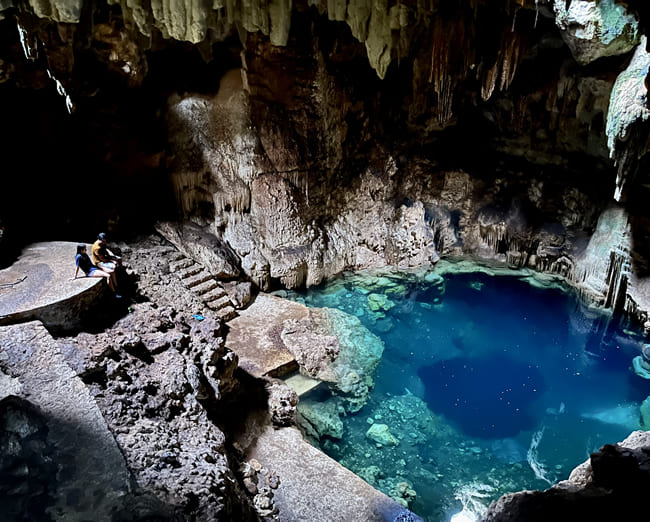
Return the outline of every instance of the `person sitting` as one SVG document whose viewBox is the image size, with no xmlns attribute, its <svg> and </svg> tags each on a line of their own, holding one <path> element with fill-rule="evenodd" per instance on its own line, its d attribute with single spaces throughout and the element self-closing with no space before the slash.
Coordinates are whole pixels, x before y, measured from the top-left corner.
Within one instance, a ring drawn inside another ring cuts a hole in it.
<svg viewBox="0 0 650 522">
<path fill-rule="evenodd" d="M 95 278 L 102 277 L 106 278 L 109 287 L 111 291 L 116 292 L 116 287 L 114 274 L 100 269 L 94 265 L 87 254 L 87 248 L 85 244 L 78 244 L 76 251 L 77 251 L 75 261 L 76 267 L 74 279 L 77 279 L 80 268 L 87 277 L 93 277 Z M 116 297 L 122 297 L 120 296 L 116 293 Z"/>
<path fill-rule="evenodd" d="M 93 263 L 98 267 L 110 273 L 115 271 L 116 267 L 121 266 L 121 258 L 113 254 L 107 247 L 106 234 L 102 232 L 103 233 L 98 234 L 98 237 L 92 247 L 92 255 Z"/>
</svg>

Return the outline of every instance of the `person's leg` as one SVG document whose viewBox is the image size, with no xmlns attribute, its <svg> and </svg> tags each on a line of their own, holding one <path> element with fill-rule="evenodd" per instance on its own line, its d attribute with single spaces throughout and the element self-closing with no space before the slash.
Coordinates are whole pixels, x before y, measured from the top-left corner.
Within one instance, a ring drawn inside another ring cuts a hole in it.
<svg viewBox="0 0 650 522">
<path fill-rule="evenodd" d="M 104 270 L 94 269 L 96 270 L 91 270 L 91 271 L 88 275 L 88 277 L 103 277 L 107 279 L 108 286 L 111 291 L 115 292 L 115 287 L 112 280 L 111 276 L 112 275 L 107 272 L 103 271 Z"/>
<path fill-rule="evenodd" d="M 98 262 L 98 267 L 102 270 L 108 273 L 113 273 L 115 270 L 116 265 L 114 263 L 108 262 L 100 262 L 99 264 Z"/>
</svg>

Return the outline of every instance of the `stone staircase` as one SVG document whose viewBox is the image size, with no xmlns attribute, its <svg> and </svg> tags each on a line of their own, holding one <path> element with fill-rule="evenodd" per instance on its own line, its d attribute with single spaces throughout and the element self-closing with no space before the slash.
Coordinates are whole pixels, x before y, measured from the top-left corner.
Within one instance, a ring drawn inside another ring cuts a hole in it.
<svg viewBox="0 0 650 522">
<path fill-rule="evenodd" d="M 184 286 L 191 291 L 201 300 L 205 303 L 208 308 L 214 311 L 217 316 L 224 321 L 228 321 L 238 315 L 235 308 L 226 291 L 216 278 L 206 270 L 204 266 L 189 258 L 178 251 L 171 259 L 169 266 L 170 273 L 175 274 Z"/>
</svg>

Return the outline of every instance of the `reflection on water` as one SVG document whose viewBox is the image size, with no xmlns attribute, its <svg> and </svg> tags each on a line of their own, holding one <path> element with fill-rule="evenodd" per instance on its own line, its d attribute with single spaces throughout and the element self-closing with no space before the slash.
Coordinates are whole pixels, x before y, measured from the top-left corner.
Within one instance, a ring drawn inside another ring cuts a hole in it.
<svg viewBox="0 0 650 522">
<path fill-rule="evenodd" d="M 359 317 L 363 324 L 385 342 L 385 352 L 375 375 L 375 386 L 370 400 L 358 414 L 343 417 L 343 438 L 321 437 L 320 444 L 324 451 L 379 489 L 411 507 L 417 513 L 429 521 L 459 520 L 480 514 L 491 501 L 505 493 L 525 489 L 545 489 L 553 482 L 567 478 L 570 471 L 605 443 L 619 441 L 639 427 L 639 405 L 650 393 L 650 383 L 630 372 L 631 359 L 639 353 L 638 340 L 624 334 L 610 317 L 589 309 L 561 290 L 539 289 L 515 277 L 480 274 L 413 274 L 350 275 L 325 286 L 289 296 L 310 306 L 337 308 Z M 374 424 L 373 432 L 390 434 L 398 444 L 382 443 L 366 434 Z M 337 400 L 323 396 L 304 399 Z"/>
</svg>

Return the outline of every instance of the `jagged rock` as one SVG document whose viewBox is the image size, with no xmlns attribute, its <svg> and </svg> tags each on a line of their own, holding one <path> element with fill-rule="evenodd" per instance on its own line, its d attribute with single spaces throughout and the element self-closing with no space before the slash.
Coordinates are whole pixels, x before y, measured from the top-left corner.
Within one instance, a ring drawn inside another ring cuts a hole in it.
<svg viewBox="0 0 650 522">
<path fill-rule="evenodd" d="M 66 23 L 78 23 L 83 5 L 83 0 L 30 0 L 29 3 L 38 17 L 49 18 L 56 21 Z"/>
<path fill-rule="evenodd" d="M 582 65 L 586 65 L 601 57 L 623 54 L 630 51 L 639 41 L 638 21 L 634 16 L 628 13 L 623 5 L 618 4 L 613 0 L 598 0 L 594 1 L 576 0 L 568 3 L 564 0 L 554 0 L 553 6 L 556 23 L 562 31 L 562 37 L 567 44 L 576 60 Z"/>
<path fill-rule="evenodd" d="M 239 309 L 246 307 L 252 298 L 252 286 L 250 282 L 228 282 L 223 284 L 223 286 L 233 304 Z"/>
<path fill-rule="evenodd" d="M 266 389 L 269 395 L 267 403 L 273 424 L 277 426 L 287 426 L 294 423 L 296 419 L 296 408 L 298 405 L 298 396 L 294 390 L 285 384 L 276 380 L 272 380 L 266 385 Z"/>
<path fill-rule="evenodd" d="M 390 432 L 389 428 L 386 424 L 374 423 L 370 427 L 366 433 L 366 437 L 384 446 L 395 446 L 399 445 L 399 440 L 393 436 Z"/>
<path fill-rule="evenodd" d="M 216 277 L 231 278 L 239 275 L 239 259 L 229 246 L 213 234 L 191 223 L 178 224 L 167 222 L 161 222 L 156 225 L 158 231 L 188 257 L 203 265 L 210 273 Z"/>
<path fill-rule="evenodd" d="M 315 331 L 313 318 L 311 317 L 300 320 L 288 320 L 283 323 L 283 328 L 280 336 L 286 346 L 294 355 L 301 371 L 310 377 L 330 382 L 336 382 L 337 378 L 330 364 L 339 357 L 340 351 L 339 341 L 332 335 L 325 335 Z"/>
</svg>

